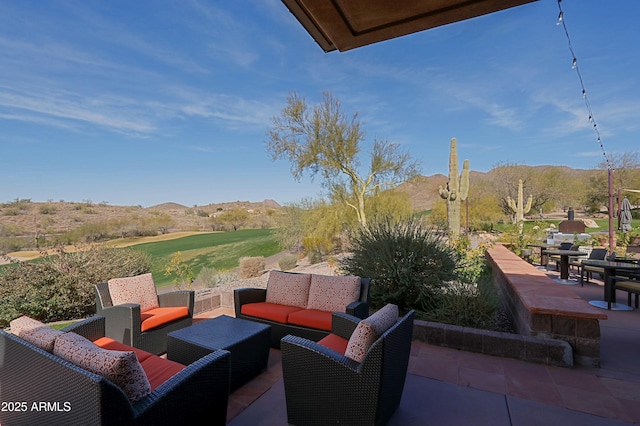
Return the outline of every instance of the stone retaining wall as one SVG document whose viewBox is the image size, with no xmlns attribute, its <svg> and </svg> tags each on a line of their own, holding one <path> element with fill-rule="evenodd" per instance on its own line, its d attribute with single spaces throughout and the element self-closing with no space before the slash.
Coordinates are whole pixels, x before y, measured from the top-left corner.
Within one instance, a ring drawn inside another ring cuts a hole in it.
<svg viewBox="0 0 640 426">
<path fill-rule="evenodd" d="M 425 321 L 415 320 L 414 324 L 413 339 L 430 344 L 495 356 L 499 356 L 564 367 L 573 367 L 573 352 L 571 347 L 567 342 L 562 340 L 548 339 L 531 336 L 477 329 Z"/>
<path fill-rule="evenodd" d="M 590 305 L 574 293 L 571 289 L 557 283 L 537 268 L 521 259 L 502 245 L 496 245 L 487 251 L 487 258 L 493 270 L 493 278 L 519 335 L 566 341 L 573 349 L 573 360 L 575 364 L 586 366 L 600 366 L 600 332 L 599 321 L 607 318 L 606 314 Z"/>
</svg>

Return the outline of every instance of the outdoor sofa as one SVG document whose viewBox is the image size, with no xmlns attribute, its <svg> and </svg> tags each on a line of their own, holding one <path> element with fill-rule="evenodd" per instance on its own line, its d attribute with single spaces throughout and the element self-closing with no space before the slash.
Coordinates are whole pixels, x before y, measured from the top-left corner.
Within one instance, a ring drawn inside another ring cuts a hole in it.
<svg viewBox="0 0 640 426">
<path fill-rule="evenodd" d="M 122 344 L 105 337 L 105 318 L 96 316 L 58 331 L 25 316 L 11 322 L 11 333 L 0 329 L 0 400 L 4 404 L 0 414 L 0 424 L 8 426 L 17 425 L 162 425 L 198 424 L 205 418 L 208 424 L 225 425 L 229 392 L 230 353 L 220 349 L 186 366 Z"/>
<path fill-rule="evenodd" d="M 369 315 L 369 295 L 370 279 L 352 276 L 331 276 L 325 275 L 287 272 L 272 270 L 269 274 L 267 288 L 243 288 L 234 290 L 235 317 L 271 325 L 271 347 L 280 348 L 280 339 L 290 334 L 317 341 L 329 334 L 332 328 L 332 312 L 346 313 L 362 319 Z"/>
</svg>

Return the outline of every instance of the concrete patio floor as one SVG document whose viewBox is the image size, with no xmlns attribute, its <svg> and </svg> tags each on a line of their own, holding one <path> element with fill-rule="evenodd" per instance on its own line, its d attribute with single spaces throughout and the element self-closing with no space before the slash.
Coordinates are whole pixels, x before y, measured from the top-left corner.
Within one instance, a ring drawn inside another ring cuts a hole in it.
<svg viewBox="0 0 640 426">
<path fill-rule="evenodd" d="M 413 342 L 407 378 L 400 406 L 390 421 L 389 425 L 521 425 L 607 425 L 640 424 L 640 310 L 628 311 L 605 311 L 609 318 L 601 323 L 601 368 L 576 367 L 571 369 L 537 364 L 434 346 L 417 341 Z M 231 394 L 228 409 L 227 424 L 236 426 L 245 425 L 287 425 L 286 408 L 280 351 L 271 348 L 268 370 Z M 582 287 L 578 285 L 570 287 L 585 301 L 602 299 L 604 293 L 601 281 L 596 279 Z M 198 315 L 198 320 L 224 315 L 234 316 L 233 309 L 220 308 Z M 626 293 L 618 291 L 618 302 L 626 303 Z"/>
</svg>

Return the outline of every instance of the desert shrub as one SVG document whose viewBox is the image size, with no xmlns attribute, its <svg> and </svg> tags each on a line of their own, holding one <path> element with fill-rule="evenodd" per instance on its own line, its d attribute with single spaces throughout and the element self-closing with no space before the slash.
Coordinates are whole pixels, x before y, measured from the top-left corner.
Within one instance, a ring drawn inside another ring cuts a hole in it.
<svg viewBox="0 0 640 426">
<path fill-rule="evenodd" d="M 280 258 L 278 262 L 279 268 L 283 271 L 287 271 L 292 269 L 296 267 L 297 265 L 297 256 L 293 254 L 287 253 Z"/>
<path fill-rule="evenodd" d="M 239 277 L 242 279 L 258 277 L 262 275 L 265 269 L 265 259 L 262 255 L 258 257 L 244 257 L 240 258 L 239 263 Z"/>
<path fill-rule="evenodd" d="M 22 214 L 22 212 L 19 208 L 15 207 L 9 207 L 4 209 L 3 210 L 3 214 L 7 216 L 16 216 Z"/>
<path fill-rule="evenodd" d="M 195 278 L 195 274 L 190 264 L 183 261 L 181 252 L 179 251 L 172 254 L 165 268 L 164 276 L 171 276 L 177 289 L 181 289 L 185 285 L 187 289 L 191 289 L 191 286 Z"/>
<path fill-rule="evenodd" d="M 5 266 L 0 273 L 0 326 L 6 327 L 10 320 L 22 315 L 27 315 L 45 322 L 82 318 L 95 313 L 95 299 L 93 285 L 115 277 L 123 277 L 136 275 L 151 271 L 151 259 L 146 253 L 132 249 L 120 249 L 93 246 L 70 254 L 60 250 L 56 254 L 48 255 L 38 261 L 21 263 Z"/>
<path fill-rule="evenodd" d="M 232 272 L 218 272 L 215 268 L 211 267 L 203 267 L 200 271 L 197 278 L 198 282 L 202 283 L 204 288 L 214 288 L 227 283 L 235 281 L 237 278 L 236 274 Z"/>
<path fill-rule="evenodd" d="M 26 247 L 26 242 L 24 239 L 13 237 L 9 237 L 5 238 L 0 238 L 0 253 L 7 253 L 11 252 L 18 251 Z"/>
<path fill-rule="evenodd" d="M 327 238 L 313 237 L 304 238 L 302 243 L 303 249 L 306 253 L 317 252 L 321 254 L 329 252 L 332 249 L 333 245 Z"/>
<path fill-rule="evenodd" d="M 472 284 L 477 284 L 486 272 L 488 267 L 486 260 L 486 250 L 492 245 L 489 243 L 482 243 L 472 249 L 469 239 L 465 237 L 460 239 L 454 247 L 457 253 L 458 268 L 457 269 L 457 280 L 463 283 Z"/>
<path fill-rule="evenodd" d="M 477 283 L 471 283 L 456 281 L 447 286 L 439 305 L 426 312 L 418 312 L 416 317 L 425 320 L 474 328 L 487 329 L 497 329 L 495 318 L 500 306 L 498 296 L 492 281 L 490 268 L 485 263 L 480 274 L 476 279 Z M 500 328 L 499 331 L 507 331 Z"/>
<path fill-rule="evenodd" d="M 56 207 L 51 205 L 41 205 L 39 208 L 39 210 L 40 214 L 45 215 L 51 215 L 56 213 L 57 211 Z"/>
<path fill-rule="evenodd" d="M 318 251 L 313 250 L 308 253 L 307 257 L 309 261 L 309 263 L 313 265 L 317 264 L 321 262 L 323 258 L 321 253 Z"/>
<path fill-rule="evenodd" d="M 414 309 L 421 311 L 428 311 L 439 305 L 448 282 L 452 281 L 456 278 L 457 258 L 456 251 L 445 242 L 443 234 L 432 228 L 426 227 L 417 219 L 413 218 L 403 222 L 397 222 L 387 219 L 372 223 L 366 228 L 361 228 L 353 234 L 351 241 L 352 247 L 351 256 L 345 256 L 340 262 L 340 268 L 348 274 L 371 278 L 373 282 L 371 288 L 371 302 L 374 307 L 380 307 L 388 303 L 396 304 L 403 311 Z"/>
</svg>

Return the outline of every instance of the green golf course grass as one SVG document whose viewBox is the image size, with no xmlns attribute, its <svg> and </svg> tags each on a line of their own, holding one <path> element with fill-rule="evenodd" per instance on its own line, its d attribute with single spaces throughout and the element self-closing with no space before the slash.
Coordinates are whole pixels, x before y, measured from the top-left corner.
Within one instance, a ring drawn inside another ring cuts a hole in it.
<svg viewBox="0 0 640 426">
<path fill-rule="evenodd" d="M 174 284 L 172 277 L 165 275 L 165 269 L 174 253 L 180 252 L 183 263 L 189 264 L 196 277 L 203 267 L 214 267 L 218 272 L 229 271 L 239 267 L 239 258 L 261 256 L 268 257 L 280 252 L 281 248 L 275 237 L 275 231 L 271 229 L 249 229 L 220 233 L 207 233 L 192 235 L 170 240 L 138 244 L 130 247 L 148 253 L 152 259 L 152 272 L 156 286 L 161 287 Z"/>
</svg>

